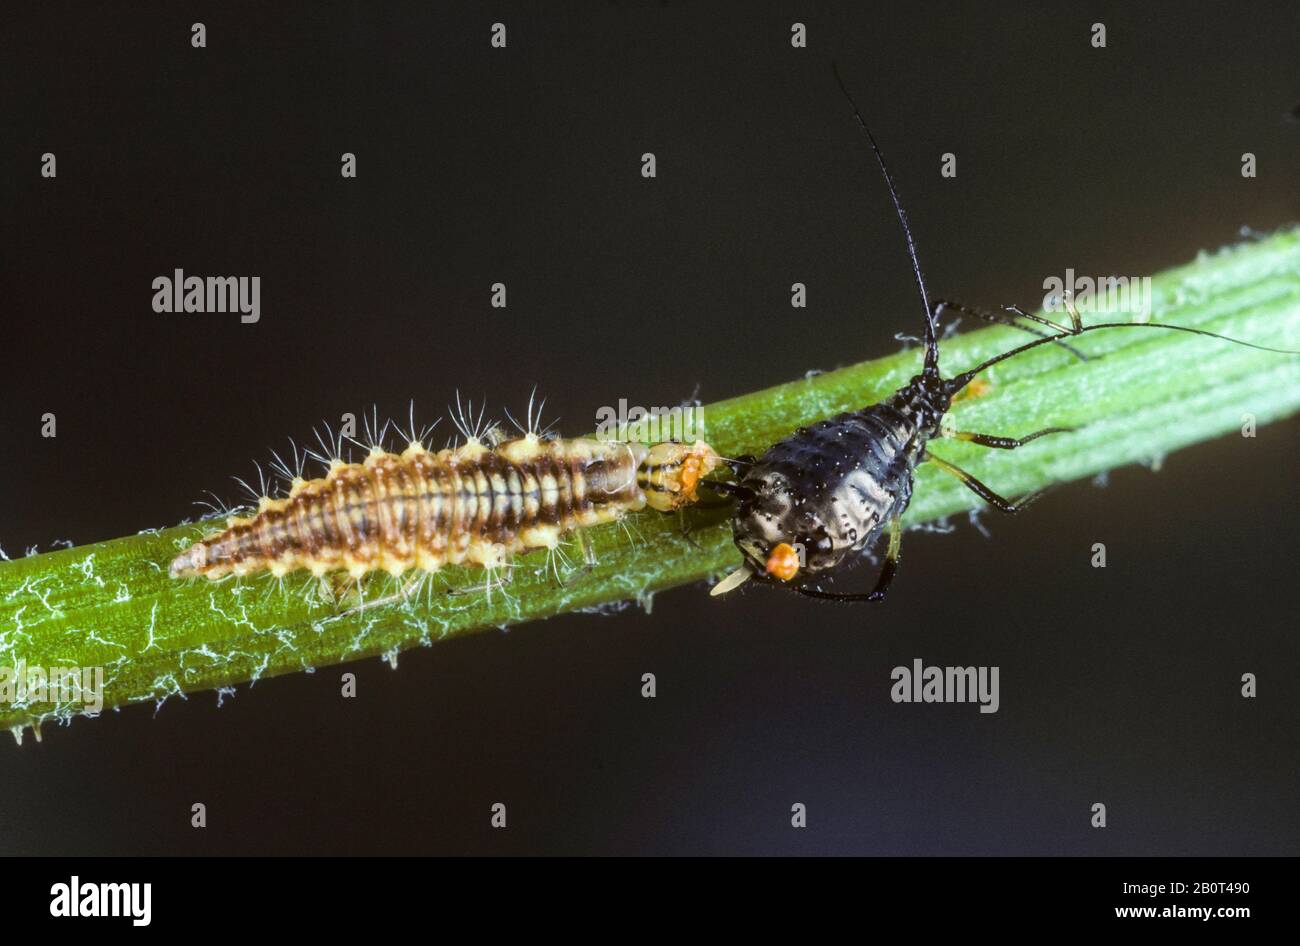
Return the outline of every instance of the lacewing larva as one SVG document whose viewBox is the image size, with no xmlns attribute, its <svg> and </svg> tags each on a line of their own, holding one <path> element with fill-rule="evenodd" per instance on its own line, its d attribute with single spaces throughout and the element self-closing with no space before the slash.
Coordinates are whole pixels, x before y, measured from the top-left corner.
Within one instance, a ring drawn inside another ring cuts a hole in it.
<svg viewBox="0 0 1300 946">
<path fill-rule="evenodd" d="M 543 437 L 532 431 L 511 440 L 482 439 L 467 430 L 461 445 L 432 453 L 415 435 L 399 455 L 374 446 L 361 464 L 332 459 L 327 476 L 311 480 L 295 477 L 287 498 L 260 498 L 257 512 L 245 518 L 231 517 L 225 529 L 198 540 L 175 557 L 169 570 L 172 577 L 247 575 L 268 572 L 275 577 L 304 569 L 317 576 L 343 571 L 355 579 L 380 570 L 395 576 L 414 570 L 430 574 L 447 565 L 465 564 L 490 569 L 508 565 L 515 557 L 536 549 L 555 549 L 565 535 L 622 518 L 645 507 L 671 513 L 696 501 L 699 481 L 722 462 L 707 442 L 653 444 Z"/>
</svg>

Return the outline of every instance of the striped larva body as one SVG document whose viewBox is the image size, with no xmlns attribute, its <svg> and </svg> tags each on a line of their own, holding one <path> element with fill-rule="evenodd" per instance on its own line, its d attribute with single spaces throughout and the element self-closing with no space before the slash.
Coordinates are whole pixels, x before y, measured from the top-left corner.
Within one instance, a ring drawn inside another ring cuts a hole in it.
<svg viewBox="0 0 1300 946">
<path fill-rule="evenodd" d="M 447 565 L 501 566 L 532 549 L 554 549 L 566 533 L 614 521 L 645 506 L 670 512 L 696 501 L 696 484 L 721 461 L 707 444 L 662 443 L 654 446 L 583 439 L 542 439 L 532 434 L 489 447 L 472 438 L 460 447 L 430 453 L 415 441 L 399 455 L 373 449 L 362 464 L 333 463 L 326 477 L 310 480 L 296 479 L 287 498 L 262 500 L 254 516 L 230 519 L 225 530 L 195 542 L 170 564 L 173 577 L 244 575 L 268 572 L 277 577 L 303 568 L 318 576 L 343 570 L 355 577 L 382 570 L 396 576 L 413 569 L 432 573 Z"/>
</svg>

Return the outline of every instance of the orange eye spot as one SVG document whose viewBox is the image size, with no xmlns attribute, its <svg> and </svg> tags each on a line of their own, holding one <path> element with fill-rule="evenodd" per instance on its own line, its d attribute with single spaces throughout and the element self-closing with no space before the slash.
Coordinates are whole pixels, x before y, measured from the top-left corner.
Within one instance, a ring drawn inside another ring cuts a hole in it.
<svg viewBox="0 0 1300 946">
<path fill-rule="evenodd" d="M 800 567 L 799 556 L 795 548 L 786 543 L 781 543 L 772 550 L 766 564 L 766 571 L 781 581 L 790 581 L 797 573 Z"/>
</svg>

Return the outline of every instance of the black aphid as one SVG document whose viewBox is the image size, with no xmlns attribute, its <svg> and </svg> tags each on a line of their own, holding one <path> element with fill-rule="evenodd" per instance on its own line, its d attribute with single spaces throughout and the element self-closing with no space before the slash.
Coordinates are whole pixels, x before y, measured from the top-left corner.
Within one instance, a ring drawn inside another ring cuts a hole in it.
<svg viewBox="0 0 1300 946">
<path fill-rule="evenodd" d="M 930 303 L 908 221 L 879 147 L 835 69 L 835 77 L 869 143 L 882 172 L 904 234 L 917 288 L 926 314 L 923 370 L 887 400 L 798 429 L 758 459 L 741 458 L 734 462 L 739 482 L 708 484 L 738 499 L 732 522 L 734 540 L 744 557 L 744 565 L 713 588 L 712 595 L 723 594 L 751 578 L 784 586 L 811 597 L 848 602 L 881 601 L 895 573 L 899 557 L 901 533 L 900 520 L 911 499 L 916 466 L 928 460 L 954 476 L 989 504 L 1008 514 L 1022 510 L 1039 494 L 1033 493 L 1014 502 L 1004 498 L 964 470 L 928 452 L 929 441 L 942 435 L 998 449 L 1014 449 L 1047 434 L 1066 432 L 1072 428 L 1052 427 L 1018 438 L 939 429 L 955 395 L 988 367 L 1031 349 L 1102 328 L 1158 328 L 1218 338 L 1265 351 L 1300 354 L 1244 342 L 1199 329 L 1156 323 L 1103 323 L 1085 327 L 1071 305 L 1069 327 L 1009 305 L 1003 314 L 974 310 L 945 301 Z M 1041 336 L 951 378 L 940 376 L 936 327 L 945 309 L 1018 326 Z M 860 594 L 823 591 L 815 582 L 822 576 L 872 545 L 886 526 L 889 536 L 886 558 L 874 589 Z M 1048 328 L 1044 331 L 1013 321 L 1016 315 Z"/>
</svg>

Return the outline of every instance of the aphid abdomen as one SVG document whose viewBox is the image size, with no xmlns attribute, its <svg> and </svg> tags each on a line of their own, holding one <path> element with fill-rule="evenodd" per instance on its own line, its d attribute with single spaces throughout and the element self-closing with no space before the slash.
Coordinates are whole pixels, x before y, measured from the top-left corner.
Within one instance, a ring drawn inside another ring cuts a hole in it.
<svg viewBox="0 0 1300 946">
<path fill-rule="evenodd" d="M 737 541 L 761 562 L 772 548 L 782 544 L 797 548 L 804 557 L 804 568 L 812 572 L 833 567 L 849 552 L 864 549 L 874 538 L 882 525 L 905 508 L 911 496 L 912 471 L 916 461 L 917 428 L 910 413 L 888 402 L 836 416 L 802 429 L 775 445 L 753 465 L 741 484 L 753 497 L 740 505 L 734 522 Z"/>
<path fill-rule="evenodd" d="M 839 439 L 855 463 L 832 489 L 830 507 L 839 516 L 843 541 L 853 550 L 863 549 L 874 536 L 874 532 L 893 515 L 901 515 L 910 501 L 916 457 L 914 448 L 917 430 L 910 418 L 888 403 L 883 403 L 843 416 Z"/>
</svg>

